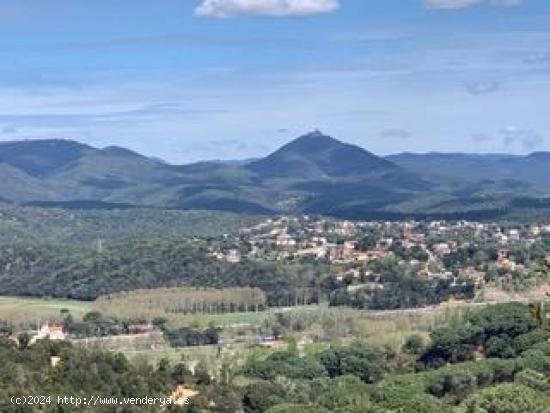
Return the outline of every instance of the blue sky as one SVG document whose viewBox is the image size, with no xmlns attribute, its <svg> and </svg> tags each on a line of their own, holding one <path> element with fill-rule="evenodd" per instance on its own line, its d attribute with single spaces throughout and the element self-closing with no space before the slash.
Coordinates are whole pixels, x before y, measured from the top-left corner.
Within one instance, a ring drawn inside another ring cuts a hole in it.
<svg viewBox="0 0 550 413">
<path fill-rule="evenodd" d="M 206 159 L 260 157 L 301 133 L 318 128 L 340 139 L 358 144 L 378 154 L 406 151 L 485 152 L 527 153 L 550 148 L 550 1 L 546 0 L 69 0 L 1 0 L 0 13 L 0 140 L 70 138 L 101 146 L 116 144 L 177 163 Z"/>
</svg>

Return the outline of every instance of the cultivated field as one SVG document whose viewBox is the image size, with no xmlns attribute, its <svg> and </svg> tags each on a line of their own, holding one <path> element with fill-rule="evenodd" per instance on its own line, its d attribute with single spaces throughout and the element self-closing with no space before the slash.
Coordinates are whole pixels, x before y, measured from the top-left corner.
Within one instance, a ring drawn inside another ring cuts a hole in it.
<svg viewBox="0 0 550 413">
<path fill-rule="evenodd" d="M 52 319 L 59 318 L 61 309 L 68 309 L 75 319 L 82 317 L 87 312 L 93 310 L 93 303 L 73 300 L 13 297 L 0 297 L 0 320 L 5 320 L 14 323 L 30 323 L 47 321 Z"/>
<path fill-rule="evenodd" d="M 105 314 L 122 318 L 139 317 L 151 320 L 160 317 L 166 319 L 170 325 L 175 327 L 188 326 L 206 326 L 212 323 L 223 327 L 238 324 L 255 324 L 265 318 L 265 313 L 261 311 L 265 308 L 266 298 L 262 290 L 255 288 L 223 288 L 225 289 L 173 287 L 165 288 L 139 290 L 108 295 L 99 297 L 94 303 L 94 308 Z"/>
</svg>

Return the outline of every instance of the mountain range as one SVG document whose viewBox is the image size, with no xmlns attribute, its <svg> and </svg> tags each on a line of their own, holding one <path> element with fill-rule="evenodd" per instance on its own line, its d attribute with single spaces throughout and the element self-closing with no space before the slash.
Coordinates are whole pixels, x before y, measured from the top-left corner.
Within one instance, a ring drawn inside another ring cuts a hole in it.
<svg viewBox="0 0 550 413">
<path fill-rule="evenodd" d="M 519 213 L 544 214 L 550 207 L 550 153 L 540 152 L 526 156 L 451 154 L 434 153 L 422 154 L 406 153 L 381 157 L 357 146 L 341 142 L 315 130 L 290 142 L 266 157 L 247 161 L 219 162 L 200 162 L 184 165 L 172 165 L 121 147 L 112 146 L 100 149 L 70 140 L 31 140 L 0 143 L 0 201 L 6 203 L 49 207 L 80 208 L 133 208 L 137 207 L 217 210 L 258 214 L 285 213 L 314 213 L 356 219 L 423 217 L 460 218 L 497 218 Z"/>
</svg>

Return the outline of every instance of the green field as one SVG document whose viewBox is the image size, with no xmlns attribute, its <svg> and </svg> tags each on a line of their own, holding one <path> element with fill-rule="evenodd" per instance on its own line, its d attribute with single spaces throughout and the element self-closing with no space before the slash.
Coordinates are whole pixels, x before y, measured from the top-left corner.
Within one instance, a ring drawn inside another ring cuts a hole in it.
<svg viewBox="0 0 550 413">
<path fill-rule="evenodd" d="M 238 325 L 259 325 L 267 318 L 276 312 L 272 310 L 271 311 L 251 312 L 246 312 L 230 313 L 210 315 L 201 315 L 197 314 L 193 315 L 181 315 L 180 317 L 176 316 L 173 318 L 181 324 L 189 324 L 193 325 L 206 326 L 212 323 L 221 327 L 226 327 Z"/>
<path fill-rule="evenodd" d="M 73 316 L 77 319 L 81 317 L 87 312 L 93 310 L 93 303 L 73 300 L 57 299 L 31 298 L 13 297 L 0 297 L 0 320 L 4 320 L 15 323 L 41 322 L 57 318 L 60 314 L 60 309 L 68 309 Z"/>
<path fill-rule="evenodd" d="M 61 309 L 65 309 L 69 310 L 73 317 L 78 320 L 86 313 L 90 311 L 97 310 L 104 312 L 106 315 L 117 316 L 130 316 L 130 314 L 117 314 L 116 312 L 107 310 L 94 302 L 62 299 L 15 297 L 0 296 L 0 320 L 10 321 L 14 323 L 44 321 L 59 318 Z M 206 326 L 213 323 L 222 327 L 241 324 L 258 325 L 266 318 L 271 316 L 276 310 L 261 312 L 246 312 L 219 314 L 215 315 L 183 314 L 176 314 L 171 317 L 176 325 L 181 326 L 189 325 Z"/>
</svg>

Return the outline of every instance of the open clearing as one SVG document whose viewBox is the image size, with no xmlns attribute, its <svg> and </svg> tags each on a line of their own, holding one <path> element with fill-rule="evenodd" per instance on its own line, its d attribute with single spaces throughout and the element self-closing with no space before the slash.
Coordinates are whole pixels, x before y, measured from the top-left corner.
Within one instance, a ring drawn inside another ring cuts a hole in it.
<svg viewBox="0 0 550 413">
<path fill-rule="evenodd" d="M 81 318 L 85 313 L 93 309 L 93 303 L 73 300 L 18 297 L 0 297 L 0 319 L 16 323 L 41 322 L 49 320 L 53 318 L 58 318 L 62 309 L 68 309 L 73 316 L 77 319 Z"/>
</svg>

